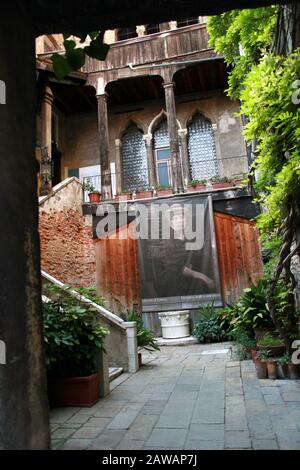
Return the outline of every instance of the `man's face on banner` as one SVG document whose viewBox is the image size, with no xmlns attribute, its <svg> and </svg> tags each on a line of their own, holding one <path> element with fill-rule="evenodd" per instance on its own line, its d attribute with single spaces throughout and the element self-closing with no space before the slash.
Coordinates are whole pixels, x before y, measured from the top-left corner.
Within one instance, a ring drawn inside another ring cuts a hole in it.
<svg viewBox="0 0 300 470">
<path fill-rule="evenodd" d="M 187 221 L 185 216 L 184 209 L 182 206 L 177 205 L 172 207 L 167 211 L 167 215 L 169 218 L 169 222 L 171 227 L 177 234 L 182 235 L 182 239 L 184 236 Z"/>
</svg>

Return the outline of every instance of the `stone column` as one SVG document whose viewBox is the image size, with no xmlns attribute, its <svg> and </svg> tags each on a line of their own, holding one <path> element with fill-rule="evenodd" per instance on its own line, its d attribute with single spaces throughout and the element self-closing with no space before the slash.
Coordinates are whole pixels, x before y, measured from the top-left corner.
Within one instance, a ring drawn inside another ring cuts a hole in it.
<svg viewBox="0 0 300 470">
<path fill-rule="evenodd" d="M 164 83 L 165 95 L 166 109 L 170 142 L 171 158 L 173 189 L 175 193 L 184 191 L 184 187 L 183 180 L 181 164 L 180 160 L 179 147 L 178 126 L 177 121 L 175 104 L 174 87 L 173 81 L 169 83 Z"/>
<path fill-rule="evenodd" d="M 189 184 L 191 178 L 190 175 L 189 159 L 188 152 L 188 130 L 186 129 L 180 129 L 178 132 L 180 140 L 181 146 L 181 155 L 183 174 L 184 180 L 184 184 L 187 185 Z"/>
<path fill-rule="evenodd" d="M 6 85 L 6 104 L 0 104 L 0 155 L 1 193 L 0 202 L 1 216 L 0 247 L 0 339 L 5 345 L 5 358 L 1 357 L 0 372 L 0 450 L 35 449 L 44 450 L 50 448 L 48 406 L 44 355 L 43 348 L 41 294 L 39 241 L 38 230 L 37 167 L 35 158 L 36 116 L 36 87 L 34 25 L 30 16 L 25 9 L 20 8 L 20 2 L 10 0 L 1 11 L 0 20 L 0 49 L 1 79 Z"/>
<path fill-rule="evenodd" d="M 40 174 L 41 182 L 41 195 L 47 194 L 51 191 L 52 185 L 52 169 L 51 165 L 52 155 L 52 110 L 54 98 L 51 88 L 47 84 L 44 89 L 42 98 L 41 107 L 41 175 Z"/>
<path fill-rule="evenodd" d="M 109 157 L 109 145 L 108 124 L 107 101 L 107 95 L 104 91 L 99 95 L 97 89 L 98 116 L 98 137 L 100 158 L 101 174 L 101 184 L 102 200 L 108 200 L 112 199 L 111 177 Z"/>
<path fill-rule="evenodd" d="M 136 26 L 136 30 L 138 37 L 144 37 L 146 34 L 146 26 L 144 25 L 138 25 L 140 26 Z"/>
<path fill-rule="evenodd" d="M 116 149 L 115 153 L 116 157 L 115 156 L 116 172 L 116 192 L 119 196 L 122 192 L 122 158 L 121 154 L 122 150 L 122 142 L 120 139 L 116 139 L 115 142 L 115 149 Z"/>
<path fill-rule="evenodd" d="M 154 187 L 156 184 L 156 172 L 154 156 L 153 147 L 153 137 L 151 133 L 149 134 L 144 135 L 144 139 L 146 147 L 147 155 L 148 168 L 149 180 L 149 184 L 150 188 Z"/>
<path fill-rule="evenodd" d="M 123 324 L 126 328 L 127 343 L 128 361 L 128 371 L 129 373 L 133 373 L 137 372 L 138 368 L 138 361 L 137 338 L 137 327 L 136 322 L 124 322 Z"/>
</svg>

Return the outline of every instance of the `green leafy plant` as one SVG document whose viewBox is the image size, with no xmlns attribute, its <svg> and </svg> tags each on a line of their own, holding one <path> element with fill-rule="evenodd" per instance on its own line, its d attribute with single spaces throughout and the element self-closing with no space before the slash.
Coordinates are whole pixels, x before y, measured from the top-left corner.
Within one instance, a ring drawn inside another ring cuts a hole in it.
<svg viewBox="0 0 300 470">
<path fill-rule="evenodd" d="M 289 354 L 285 353 L 287 354 L 285 354 L 278 358 L 277 359 L 278 364 L 283 365 L 289 364 L 290 362 L 290 358 Z"/>
<path fill-rule="evenodd" d="M 197 179 L 193 179 L 190 184 L 191 186 L 195 188 L 196 187 L 198 186 L 196 185 L 204 185 L 208 182 L 207 181 L 206 179 L 199 180 Z"/>
<path fill-rule="evenodd" d="M 261 360 L 262 361 L 268 361 L 266 360 L 270 359 L 271 355 L 271 351 L 269 350 L 259 350 L 257 353 L 257 358 Z"/>
<path fill-rule="evenodd" d="M 137 322 L 137 342 L 138 348 L 146 350 L 150 352 L 160 350 L 159 346 L 152 331 L 145 327 L 141 318 L 135 310 L 133 310 L 128 312 L 126 316 L 126 320 L 130 322 Z"/>
<path fill-rule="evenodd" d="M 288 293 L 291 285 L 295 287 L 296 282 L 291 269 L 291 254 L 294 250 L 295 230 L 300 224 L 299 202 L 300 198 L 300 111 L 298 95 L 300 70 L 299 49 L 292 50 L 297 44 L 296 38 L 290 38 L 282 26 L 280 19 L 284 16 L 287 22 L 292 21 L 293 8 L 272 6 L 260 9 L 231 11 L 208 19 L 208 29 L 211 45 L 216 51 L 225 55 L 225 61 L 230 65 L 228 94 L 232 97 L 241 100 L 241 114 L 246 117 L 245 136 L 248 143 L 254 143 L 255 151 L 255 160 L 250 171 L 249 176 L 257 196 L 255 201 L 263 205 L 264 209 L 257 219 L 263 249 L 272 249 L 271 258 L 266 268 L 269 279 L 265 297 L 270 317 L 284 342 L 287 349 L 291 353 L 291 344 L 297 333 L 296 329 L 298 315 L 293 295 Z M 286 284 L 281 299 L 278 291 L 281 283 Z M 279 53 L 270 53 L 270 46 L 274 44 Z M 295 253 L 299 254 L 300 248 L 296 246 Z"/>
<path fill-rule="evenodd" d="M 80 303 L 75 299 L 63 292 L 58 293 L 56 288 L 56 300 L 46 301 L 43 302 L 43 320 L 44 340 L 46 356 L 47 371 L 50 376 L 57 377 L 86 376 L 96 372 L 96 357 L 98 352 L 104 348 L 104 339 L 108 331 L 99 324 L 98 312 L 89 306 Z"/>
<path fill-rule="evenodd" d="M 259 345 L 262 346 L 282 346 L 283 344 L 283 342 L 281 338 L 275 337 L 269 333 L 266 333 L 259 341 Z"/>
<path fill-rule="evenodd" d="M 222 329 L 219 323 L 217 318 L 209 318 L 201 317 L 198 321 L 194 327 L 192 333 L 197 339 L 201 343 L 206 343 L 219 342 L 225 339 L 225 333 Z"/>
<path fill-rule="evenodd" d="M 254 329 L 272 328 L 274 326 L 266 305 L 266 293 L 267 279 L 261 279 L 256 286 L 255 284 L 249 288 L 244 289 L 244 293 L 240 298 L 236 305 L 231 306 L 229 305 L 220 312 L 221 325 L 226 328 L 227 331 L 231 331 L 241 327 L 246 330 L 252 335 Z"/>
<path fill-rule="evenodd" d="M 83 190 L 88 192 L 91 193 L 95 192 L 99 192 L 100 191 L 95 191 L 95 188 L 93 184 L 92 183 L 90 178 L 88 178 L 82 182 L 82 186 Z"/>
<path fill-rule="evenodd" d="M 243 348 L 248 350 L 253 349 L 256 347 L 256 341 L 254 337 L 245 329 L 243 327 L 239 326 L 239 327 L 235 329 L 229 334 L 229 338 L 233 341 L 242 346 Z"/>
<path fill-rule="evenodd" d="M 88 299 L 101 306 L 105 306 L 106 301 L 104 297 L 98 295 L 96 287 L 90 286 L 89 287 L 85 287 L 75 288 L 73 289 L 77 292 L 82 296 Z"/>
<path fill-rule="evenodd" d="M 63 54 L 56 53 L 52 55 L 52 59 L 54 72 L 57 78 L 60 80 L 64 78 L 70 73 L 79 69 L 84 66 L 86 56 L 102 61 L 105 59 L 109 50 L 109 45 L 103 42 L 104 35 L 104 31 L 94 31 L 87 34 L 76 34 L 72 36 L 77 38 L 77 42 L 73 39 L 71 34 L 64 34 L 64 40 L 63 45 L 65 50 Z"/>
<path fill-rule="evenodd" d="M 207 26 L 210 38 L 210 44 L 217 52 L 225 55 L 226 63 L 231 66 L 231 70 L 229 74 L 229 83 L 228 94 L 232 97 L 238 99 L 243 88 L 243 83 L 253 64 L 258 63 L 260 59 L 272 43 L 273 39 L 273 33 L 276 23 L 278 7 L 271 6 L 262 8 L 235 10 L 229 11 L 217 16 L 213 16 L 208 19 Z"/>
<path fill-rule="evenodd" d="M 225 177 L 215 176 L 210 179 L 210 181 L 213 183 L 224 183 L 229 182 L 232 180 L 228 177 Z"/>
</svg>

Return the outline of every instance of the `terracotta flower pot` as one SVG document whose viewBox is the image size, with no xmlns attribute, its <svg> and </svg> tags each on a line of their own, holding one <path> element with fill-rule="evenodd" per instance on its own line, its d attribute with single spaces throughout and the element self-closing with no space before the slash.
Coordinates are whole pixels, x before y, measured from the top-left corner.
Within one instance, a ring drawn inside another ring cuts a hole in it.
<svg viewBox="0 0 300 470">
<path fill-rule="evenodd" d="M 276 362 L 272 360 L 268 360 L 266 364 L 267 365 L 267 369 L 268 377 L 269 379 L 273 380 L 277 379 L 277 364 Z"/>
<path fill-rule="evenodd" d="M 99 399 L 99 374 L 96 373 L 89 376 L 81 377 L 55 378 L 48 378 L 48 394 L 50 406 L 79 406 L 86 407 L 93 406 Z"/>
<path fill-rule="evenodd" d="M 168 196 L 173 194 L 173 190 L 170 188 L 166 188 L 168 189 L 159 190 L 157 191 L 157 195 L 158 197 L 163 196 Z"/>
<path fill-rule="evenodd" d="M 299 379 L 299 377 L 298 366 L 292 363 L 289 363 L 288 366 L 288 374 L 290 379 L 295 380 Z"/>
<path fill-rule="evenodd" d="M 101 199 L 101 194 L 98 192 L 93 192 L 88 194 L 89 198 L 89 201 L 92 203 L 99 203 Z"/>
<path fill-rule="evenodd" d="M 195 186 L 188 186 L 187 188 L 187 192 L 194 192 L 201 191 L 205 191 L 206 187 L 204 184 L 199 184 Z"/>
<path fill-rule="evenodd" d="M 257 351 L 256 349 L 252 349 L 250 350 L 251 354 L 251 355 L 253 362 L 255 362 L 257 357 Z"/>
<path fill-rule="evenodd" d="M 233 186 L 233 183 L 229 182 L 216 182 L 214 183 L 213 181 L 212 186 L 213 184 L 213 189 L 225 189 Z"/>
<path fill-rule="evenodd" d="M 152 196 L 152 191 L 150 190 L 148 191 L 138 191 L 136 194 L 136 199 L 138 199 L 151 198 Z"/>
<path fill-rule="evenodd" d="M 286 364 L 277 364 L 277 368 L 278 376 L 280 379 L 284 379 L 288 378 L 288 365 Z"/>
<path fill-rule="evenodd" d="M 267 367 L 266 362 L 258 360 L 256 360 L 255 363 L 256 371 L 258 380 L 259 379 L 266 379 L 267 377 Z"/>
<path fill-rule="evenodd" d="M 130 200 L 130 195 L 126 194 L 119 194 L 121 195 L 117 195 L 115 199 L 117 203 L 118 202 L 127 201 L 129 198 Z"/>
</svg>

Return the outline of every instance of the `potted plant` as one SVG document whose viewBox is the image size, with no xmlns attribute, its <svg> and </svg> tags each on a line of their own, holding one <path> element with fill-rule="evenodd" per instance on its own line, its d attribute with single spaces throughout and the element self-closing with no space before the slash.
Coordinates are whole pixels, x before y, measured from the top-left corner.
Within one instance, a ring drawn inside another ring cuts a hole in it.
<svg viewBox="0 0 300 470">
<path fill-rule="evenodd" d="M 289 360 L 288 367 L 288 375 L 290 379 L 295 380 L 299 379 L 299 376 L 298 365 L 295 364 L 290 361 Z"/>
<path fill-rule="evenodd" d="M 92 203 L 99 203 L 101 199 L 101 195 L 100 191 L 96 190 L 92 183 L 91 182 L 90 178 L 86 178 L 88 179 L 82 183 L 83 190 L 88 192 L 89 200 Z"/>
<path fill-rule="evenodd" d="M 257 343 L 257 348 L 260 350 L 267 349 L 271 351 L 272 356 L 277 357 L 281 356 L 285 351 L 285 346 L 282 340 L 279 338 L 270 333 L 266 333 L 263 337 L 261 337 Z"/>
<path fill-rule="evenodd" d="M 258 380 L 259 379 L 266 379 L 267 377 L 267 365 L 266 361 L 269 359 L 270 355 L 270 351 L 266 350 L 262 350 L 257 353 L 255 363 L 256 371 Z"/>
<path fill-rule="evenodd" d="M 138 199 L 151 198 L 152 196 L 152 190 L 151 190 L 147 188 L 141 188 L 136 191 L 136 199 Z"/>
<path fill-rule="evenodd" d="M 187 192 L 201 191 L 206 189 L 206 180 L 202 180 L 194 179 L 190 182 L 190 184 L 187 189 L 189 191 Z"/>
<path fill-rule="evenodd" d="M 118 202 L 126 201 L 130 199 L 131 197 L 131 193 L 126 189 L 128 188 L 124 188 L 121 194 L 116 195 L 115 200 Z"/>
<path fill-rule="evenodd" d="M 99 324 L 97 312 L 89 305 L 80 304 L 77 300 L 64 292 L 60 294 L 56 288 L 55 300 L 48 301 L 43 303 L 43 317 L 44 337 L 48 382 L 48 393 L 50 406 L 91 406 L 99 400 L 99 375 L 97 371 L 97 357 L 103 348 L 104 338 L 108 331 Z"/>
<path fill-rule="evenodd" d="M 137 338 L 138 354 L 139 368 L 142 364 L 142 351 L 143 349 L 150 352 L 156 351 L 160 350 L 159 346 L 152 331 L 145 327 L 141 318 L 135 310 L 131 310 L 133 311 L 128 312 L 126 317 L 127 321 L 136 322 L 137 326 Z"/>
<path fill-rule="evenodd" d="M 290 358 L 288 354 L 285 354 L 283 355 L 277 359 L 277 370 L 279 378 L 284 379 L 288 378 L 289 374 L 288 365 L 290 361 Z"/>
<path fill-rule="evenodd" d="M 277 379 L 277 364 L 274 358 L 268 358 L 267 361 L 267 368 L 268 378 L 273 380 Z"/>
<path fill-rule="evenodd" d="M 213 189 L 221 189 L 226 188 L 234 186 L 233 185 L 228 177 L 214 177 L 209 181 L 212 183 Z"/>
<path fill-rule="evenodd" d="M 159 185 L 155 186 L 155 189 L 158 197 L 162 196 L 166 196 L 171 195 L 173 194 L 173 190 L 171 186 L 170 186 Z"/>
</svg>

